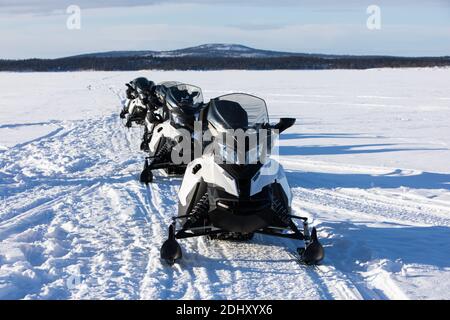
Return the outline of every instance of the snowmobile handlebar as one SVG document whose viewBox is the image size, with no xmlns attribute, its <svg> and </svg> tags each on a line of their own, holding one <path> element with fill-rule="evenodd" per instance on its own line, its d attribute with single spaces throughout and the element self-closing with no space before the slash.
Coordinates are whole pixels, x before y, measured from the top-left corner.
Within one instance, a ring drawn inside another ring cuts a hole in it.
<svg viewBox="0 0 450 320">
<path fill-rule="evenodd" d="M 283 132 L 294 125 L 296 121 L 296 119 L 294 118 L 280 118 L 280 121 L 272 127 L 273 129 L 278 130 L 279 130 L 279 134 Z"/>
</svg>

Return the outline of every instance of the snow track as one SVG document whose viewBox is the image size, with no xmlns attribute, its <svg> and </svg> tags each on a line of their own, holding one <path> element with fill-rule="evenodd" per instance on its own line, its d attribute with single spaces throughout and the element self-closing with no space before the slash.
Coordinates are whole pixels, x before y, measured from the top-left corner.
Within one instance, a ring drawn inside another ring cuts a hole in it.
<svg viewBox="0 0 450 320">
<path fill-rule="evenodd" d="M 1 210 L 0 237 L 3 248 L 13 246 L 20 256 L 3 257 L 2 278 L 4 298 L 63 298 L 184 299 L 269 298 L 296 299 L 361 298 L 353 285 L 328 268 L 324 272 L 298 265 L 290 253 L 296 250 L 291 242 L 257 236 L 250 243 L 240 243 L 209 240 L 205 238 L 185 240 L 182 244 L 185 254 L 184 261 L 172 268 L 162 264 L 159 258 L 159 249 L 165 238 L 170 219 L 177 211 L 176 194 L 182 180 L 156 176 L 158 183 L 145 187 L 136 180 L 140 169 L 142 157 L 130 147 L 138 143 L 139 132 L 126 132 L 115 114 L 95 121 L 89 120 L 65 124 L 58 134 L 4 152 L 4 171 L 10 179 L 6 204 Z"/>
<path fill-rule="evenodd" d="M 125 130 L 115 111 L 77 120 L 55 120 L 41 123 L 52 127 L 43 134 L 0 151 L 0 298 L 19 299 L 260 299 L 377 299 L 450 298 L 450 200 L 447 174 L 348 163 L 330 160 L 318 160 L 295 154 L 295 146 L 282 148 L 282 163 L 286 169 L 294 197 L 293 210 L 295 214 L 308 216 L 317 227 L 326 251 L 326 258 L 322 266 L 310 267 L 299 264 L 293 254 L 299 244 L 292 241 L 258 235 L 250 242 L 230 242 L 201 238 L 181 240 L 184 259 L 173 267 L 166 266 L 159 260 L 159 249 L 167 235 L 167 228 L 177 211 L 177 193 L 182 179 L 156 176 L 155 183 L 145 187 L 137 179 L 143 163 L 143 156 L 139 151 L 140 129 Z M 89 90 L 97 105 L 101 105 L 105 94 L 112 95 L 116 105 L 121 97 L 118 87 L 132 75 L 108 76 L 90 83 Z M 303 145 L 306 137 L 299 134 L 287 134 L 287 139 L 281 143 Z M 335 94 L 322 95 L 313 93 L 297 97 L 317 100 L 336 98 Z M 281 100 L 294 98 L 293 92 L 268 95 Z M 28 124 L 10 124 L 0 126 L 4 129 L 23 127 Z M 334 139 L 332 134 L 316 134 L 318 138 Z M 376 133 L 362 136 L 373 140 L 380 136 Z M 351 137 L 335 134 L 347 142 Z M 371 99 L 369 93 L 357 99 Z"/>
</svg>

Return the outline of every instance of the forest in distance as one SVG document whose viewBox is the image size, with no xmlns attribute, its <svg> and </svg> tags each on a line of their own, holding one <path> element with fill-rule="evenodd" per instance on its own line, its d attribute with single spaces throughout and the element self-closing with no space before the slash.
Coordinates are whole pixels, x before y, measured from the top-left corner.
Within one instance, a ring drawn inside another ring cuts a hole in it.
<svg viewBox="0 0 450 320">
<path fill-rule="evenodd" d="M 76 56 L 67 58 L 49 59 L 0 60 L 0 71 L 15 72 L 48 72 L 81 71 L 91 70 L 96 71 L 131 71 L 148 69 L 161 70 L 314 70 L 337 69 L 361 69 L 384 68 L 408 68 L 431 67 L 450 67 L 450 56 L 442 57 L 403 57 L 381 56 L 338 56 L 334 57 L 312 56 L 268 57 L 193 57 L 189 56 L 169 57 L 108 57 L 86 56 Z"/>
</svg>

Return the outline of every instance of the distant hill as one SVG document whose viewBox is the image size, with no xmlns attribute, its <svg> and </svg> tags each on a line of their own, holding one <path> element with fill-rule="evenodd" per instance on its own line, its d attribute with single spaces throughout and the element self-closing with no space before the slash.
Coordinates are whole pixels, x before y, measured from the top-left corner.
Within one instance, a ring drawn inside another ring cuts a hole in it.
<svg viewBox="0 0 450 320">
<path fill-rule="evenodd" d="M 169 51 L 116 51 L 86 54 L 75 56 L 76 57 L 91 57 L 106 58 L 129 57 L 147 57 L 162 58 L 185 57 L 215 57 L 244 58 L 263 58 L 278 57 L 301 56 L 311 56 L 307 54 L 283 52 L 257 49 L 237 44 L 204 44 L 204 45 Z"/>
<path fill-rule="evenodd" d="M 256 49 L 236 44 L 206 44 L 199 46 L 170 51 L 118 51 L 86 54 L 56 59 L 0 60 L 0 71 L 80 71 L 87 70 L 110 71 L 127 71 L 147 69 L 168 70 L 224 70 L 228 69 L 249 70 L 307 70 L 340 69 L 394 68 L 415 67 L 450 67 L 450 57 L 403 57 L 381 56 L 364 56 L 309 54 L 271 51 Z"/>
</svg>

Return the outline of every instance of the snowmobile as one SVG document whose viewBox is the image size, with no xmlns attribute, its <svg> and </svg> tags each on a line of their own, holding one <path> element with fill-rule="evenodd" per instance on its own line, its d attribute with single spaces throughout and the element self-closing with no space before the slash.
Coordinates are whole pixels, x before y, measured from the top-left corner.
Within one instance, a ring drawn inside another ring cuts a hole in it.
<svg viewBox="0 0 450 320">
<path fill-rule="evenodd" d="M 126 118 L 126 122 L 125 126 L 129 128 L 135 123 L 140 125 L 144 125 L 148 109 L 149 100 L 152 95 L 152 91 L 155 87 L 155 83 L 143 77 L 135 79 L 129 83 L 126 84 L 127 88 L 126 94 L 127 98 L 124 106 L 120 114 L 121 120 Z"/>
<path fill-rule="evenodd" d="M 149 152 L 148 143 L 150 142 L 154 127 L 168 119 L 163 109 L 163 105 L 156 93 L 167 86 L 173 85 L 174 82 L 167 82 L 157 85 L 152 81 L 142 77 L 134 80 L 127 84 L 127 92 L 126 90 L 127 99 L 124 107 L 120 114 L 120 118 L 127 119 L 125 126 L 128 128 L 132 127 L 133 123 L 144 127 L 144 132 L 140 148 L 143 152 Z"/>
<path fill-rule="evenodd" d="M 140 176 L 140 182 L 147 184 L 153 182 L 153 170 L 164 170 L 167 175 L 180 175 L 184 173 L 187 163 L 192 160 L 192 156 L 186 163 L 174 163 L 172 157 L 172 151 L 179 143 L 182 137 L 189 139 L 194 145 L 194 123 L 198 118 L 199 113 L 204 105 L 202 90 L 196 86 L 175 82 L 166 82 L 159 86 L 155 90 L 155 96 L 159 99 L 163 106 L 162 110 L 164 122 L 156 124 L 152 129 L 152 133 L 148 143 L 149 156 L 145 158 L 144 168 Z M 187 138 L 182 134 L 189 133 Z"/>
<path fill-rule="evenodd" d="M 148 148 L 149 135 L 151 135 L 151 129 L 157 121 L 162 122 L 162 115 L 158 113 L 159 106 L 157 105 L 158 100 L 154 98 L 155 84 L 153 81 L 149 81 L 147 78 L 141 77 L 135 79 L 129 83 L 126 84 L 127 88 L 126 94 L 127 98 L 123 109 L 120 114 L 121 119 L 126 119 L 125 127 L 131 128 L 134 123 L 144 127 L 144 132 L 140 149 L 147 152 Z"/>
<path fill-rule="evenodd" d="M 236 93 L 212 99 L 202 110 L 200 117 L 205 129 L 210 131 L 213 142 L 206 148 L 202 156 L 189 163 L 178 195 L 179 201 L 178 216 L 174 217 L 169 229 L 168 238 L 161 247 L 160 258 L 171 266 L 182 257 L 182 250 L 177 240 L 202 236 L 207 236 L 214 239 L 237 240 L 250 240 L 254 234 L 260 234 L 298 240 L 303 242 L 303 246 L 297 250 L 301 261 L 306 264 L 318 264 L 324 257 L 324 250 L 317 237 L 316 227 L 310 230 L 307 218 L 296 216 L 291 213 L 292 194 L 284 171 L 280 164 L 270 156 L 272 144 L 263 142 L 262 133 L 266 132 L 269 137 L 268 141 L 274 141 L 277 135 L 295 124 L 295 119 L 283 118 L 275 125 L 270 125 L 265 101 L 252 95 Z M 257 136 L 256 146 L 252 146 L 245 140 L 243 151 L 236 148 L 236 138 L 227 140 L 221 137 L 229 130 L 241 129 L 250 130 Z M 302 221 L 302 229 L 298 227 L 294 220 Z M 267 156 L 264 160 L 264 152 Z"/>
<path fill-rule="evenodd" d="M 144 133 L 140 149 L 148 154 L 150 151 L 149 144 L 152 138 L 155 127 L 159 124 L 163 123 L 169 119 L 169 112 L 165 107 L 165 97 L 166 93 L 170 87 L 175 86 L 182 83 L 175 81 L 166 81 L 152 87 L 150 94 L 145 102 L 146 102 L 147 106 L 147 112 L 144 123 Z"/>
</svg>

